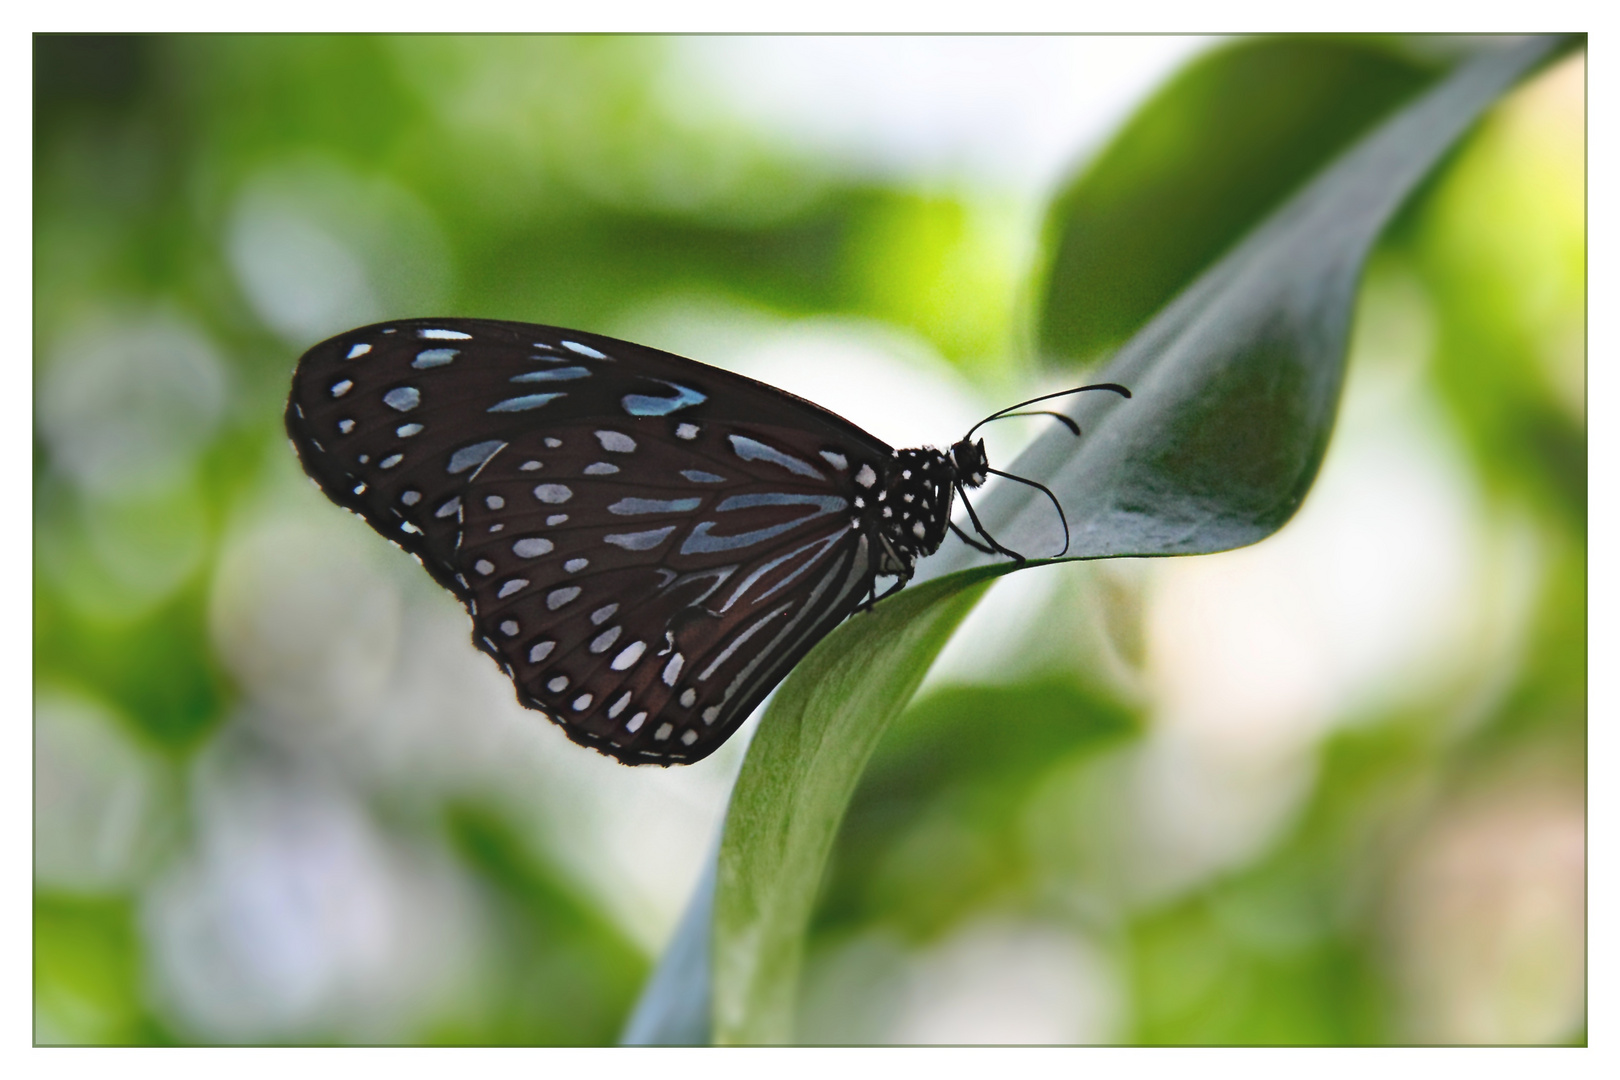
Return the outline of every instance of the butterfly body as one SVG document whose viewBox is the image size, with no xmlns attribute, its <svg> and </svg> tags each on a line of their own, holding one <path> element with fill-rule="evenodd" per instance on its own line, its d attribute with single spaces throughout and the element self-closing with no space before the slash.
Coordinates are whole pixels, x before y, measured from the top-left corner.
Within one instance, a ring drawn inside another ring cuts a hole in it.
<svg viewBox="0 0 1620 1080">
<path fill-rule="evenodd" d="M 949 529 L 953 492 L 984 481 L 983 443 L 960 442 L 948 453 L 930 448 L 896 450 L 828 410 L 753 380 L 660 351 L 583 332 L 513 322 L 412 319 L 359 328 L 316 345 L 298 363 L 285 422 L 305 468 L 327 494 L 409 552 L 468 608 L 476 642 L 512 678 L 521 703 L 546 713 L 574 740 L 631 764 L 699 761 L 719 746 L 798 660 L 845 616 L 876 599 L 878 576 L 909 580 L 916 560 L 937 550 Z"/>
</svg>

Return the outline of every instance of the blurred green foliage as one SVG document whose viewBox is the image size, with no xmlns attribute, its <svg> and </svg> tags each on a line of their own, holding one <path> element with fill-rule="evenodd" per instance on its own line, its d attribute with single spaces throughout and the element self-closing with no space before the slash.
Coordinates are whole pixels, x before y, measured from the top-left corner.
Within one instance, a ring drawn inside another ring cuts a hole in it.
<svg viewBox="0 0 1620 1080">
<path fill-rule="evenodd" d="M 627 937 L 551 867 L 535 859 L 500 814 L 454 805 L 448 809 L 448 822 L 454 845 L 474 872 L 491 884 L 497 897 L 498 936 L 505 945 L 486 1007 L 472 1026 L 436 1032 L 438 1042 L 483 1044 L 603 1045 L 612 1042 L 648 970 L 647 960 Z"/>
<path fill-rule="evenodd" d="M 34 902 L 34 932 L 36 1013 L 41 1019 L 43 1041 L 80 1041 L 111 1045 L 167 1045 L 174 1038 L 146 1008 L 141 980 L 142 952 L 130 897 L 87 898 L 36 891 Z"/>
<path fill-rule="evenodd" d="M 879 319 L 918 334 L 970 379 L 998 393 L 1034 378 L 1017 315 L 1024 288 L 1086 316 L 1039 341 L 1044 361 L 1086 362 L 1120 342 L 1253 222 L 1254 215 L 1441 71 L 1437 52 L 1359 39 L 1267 39 L 1206 54 L 1169 82 L 1060 195 L 1037 269 L 1013 259 L 984 198 L 871 180 L 765 141 L 732 120 L 679 111 L 655 76 L 671 43 L 654 37 L 40 36 L 35 39 L 34 248 L 37 407 L 34 504 L 35 681 L 95 698 L 185 779 L 247 704 L 219 658 L 209 624 L 214 574 L 228 523 L 284 480 L 289 462 L 280 420 L 292 360 L 317 336 L 255 299 L 234 248 L 252 192 L 298 196 L 361 262 L 382 313 L 483 315 L 606 330 L 671 297 L 711 297 L 785 318 L 833 313 Z M 1380 254 L 1382 270 L 1417 281 L 1434 334 L 1419 384 L 1441 404 L 1492 522 L 1518 527 L 1534 559 L 1517 660 L 1500 675 L 1361 717 L 1323 739 L 1304 805 L 1255 857 L 1160 899 L 1135 900 L 1112 878 L 1106 836 L 1118 815 L 1116 767 L 1152 727 L 1151 707 L 1094 640 L 996 685 L 946 685 L 927 693 L 885 734 L 840 831 L 808 947 L 812 965 L 849 941 L 883 930 L 922 950 L 987 912 L 1033 913 L 1104 944 L 1125 988 L 1120 1041 L 1154 1043 L 1382 1043 L 1413 1039 L 1408 993 L 1390 971 L 1386 889 L 1410 851 L 1459 799 L 1534 760 L 1576 789 L 1584 781 L 1586 650 L 1584 197 L 1566 198 L 1570 169 L 1544 111 L 1584 119 L 1581 101 L 1534 113 L 1517 100 L 1487 124 L 1406 214 Z M 613 1042 L 652 960 L 531 833 L 546 829 L 499 803 L 434 797 L 427 814 L 372 811 L 389 835 L 443 849 L 480 899 L 502 946 L 459 1008 L 388 1037 L 405 1042 L 575 1044 Z M 85 325 L 166 312 L 207 338 L 228 388 L 195 453 L 153 485 L 87 482 L 49 434 L 45 391 Z M 208 1038 L 155 993 L 149 869 L 97 892 L 40 882 L 33 909 L 36 1040 L 157 1045 Z M 1079 568 L 1064 605 L 1116 608 L 1129 640 L 1143 599 Z M 165 831 L 158 869 L 191 849 L 202 822 Z M 281 1042 L 358 1037 L 314 1030 L 272 1036 Z"/>
</svg>

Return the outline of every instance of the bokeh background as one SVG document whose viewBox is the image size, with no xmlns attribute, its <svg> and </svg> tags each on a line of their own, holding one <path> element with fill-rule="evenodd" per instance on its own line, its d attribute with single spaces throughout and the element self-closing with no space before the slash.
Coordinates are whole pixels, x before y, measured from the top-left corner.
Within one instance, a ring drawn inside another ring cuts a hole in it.
<svg viewBox="0 0 1620 1080">
<path fill-rule="evenodd" d="M 34 1036 L 41 1043 L 601 1043 L 614 1041 L 709 851 L 747 736 L 687 769 L 628 769 L 565 741 L 470 644 L 466 616 L 406 557 L 325 500 L 301 474 L 279 424 L 291 369 L 309 344 L 350 326 L 395 315 L 477 315 L 570 325 L 644 342 L 761 377 L 830 406 L 895 445 L 945 444 L 994 407 L 1072 381 L 1084 361 L 1035 347 L 1052 197 L 1179 67 L 1232 43 L 1180 38 L 37 37 L 35 41 Z M 874 758 L 839 838 L 809 944 L 799 1035 L 818 1042 L 1552 1043 L 1585 1041 L 1585 64 L 1576 54 L 1513 93 L 1407 210 L 1374 256 L 1359 309 L 1344 405 L 1320 479 L 1296 520 L 1260 546 L 1210 557 L 1072 564 L 1010 575 L 969 619 Z M 1370 43 L 1420 73 L 1455 55 L 1432 41 Z M 1129 330 L 1131 297 L 1100 288 L 1097 321 Z M 1031 432 L 1009 423 L 991 437 L 999 461 Z"/>
</svg>

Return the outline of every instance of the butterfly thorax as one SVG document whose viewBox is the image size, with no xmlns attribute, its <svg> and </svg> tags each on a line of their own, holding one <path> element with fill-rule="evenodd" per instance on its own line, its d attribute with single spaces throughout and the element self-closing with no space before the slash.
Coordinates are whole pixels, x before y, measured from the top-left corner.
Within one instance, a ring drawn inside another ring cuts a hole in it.
<svg viewBox="0 0 1620 1080">
<path fill-rule="evenodd" d="M 881 477 L 873 476 L 868 489 L 876 494 L 856 495 L 855 507 L 861 525 L 872 538 L 879 555 L 878 572 L 910 579 L 915 561 L 935 552 L 942 543 L 948 527 L 957 469 L 949 455 L 931 447 L 896 450 Z M 863 478 L 857 474 L 857 486 Z"/>
</svg>

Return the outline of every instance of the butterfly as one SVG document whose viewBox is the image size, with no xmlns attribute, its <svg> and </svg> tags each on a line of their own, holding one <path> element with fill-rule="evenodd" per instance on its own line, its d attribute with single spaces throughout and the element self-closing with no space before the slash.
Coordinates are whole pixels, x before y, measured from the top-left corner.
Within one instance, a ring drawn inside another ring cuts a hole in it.
<svg viewBox="0 0 1620 1080">
<path fill-rule="evenodd" d="M 844 618 L 901 588 L 950 531 L 981 551 L 1023 559 L 985 533 L 966 496 L 993 474 L 975 428 L 949 449 L 895 449 L 836 414 L 767 384 L 648 347 L 580 331 L 514 322 L 458 318 L 398 320 L 351 330 L 312 347 L 298 362 L 284 420 L 304 469 L 327 495 L 415 557 L 470 612 L 474 641 L 513 681 L 520 701 L 558 723 L 570 739 L 629 764 L 695 763 L 719 747 L 796 663 Z M 1094 388 L 1131 395 L 1117 384 L 1098 384 L 1024 401 L 983 420 L 1001 419 L 1034 402 Z M 963 498 L 978 539 L 950 521 L 956 494 Z M 877 578 L 895 579 L 880 595 Z"/>
</svg>

